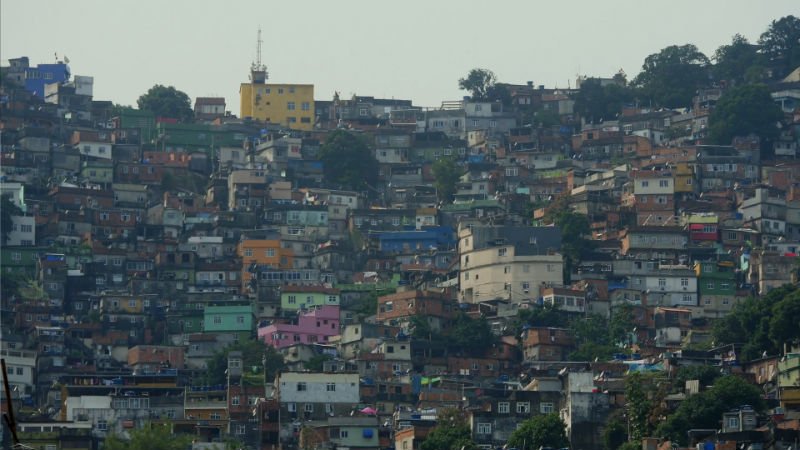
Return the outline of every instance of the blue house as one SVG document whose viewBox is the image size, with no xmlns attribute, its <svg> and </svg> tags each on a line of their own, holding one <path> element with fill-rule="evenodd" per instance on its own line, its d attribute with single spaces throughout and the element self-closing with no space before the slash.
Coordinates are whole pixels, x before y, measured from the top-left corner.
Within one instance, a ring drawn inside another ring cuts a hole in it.
<svg viewBox="0 0 800 450">
<path fill-rule="evenodd" d="M 379 248 L 380 252 L 406 252 L 419 250 L 442 249 L 449 249 L 455 245 L 454 230 L 448 226 L 439 226 L 437 227 L 429 227 L 419 231 L 414 230 L 377 233 Z"/>
<path fill-rule="evenodd" d="M 45 85 L 55 83 L 62 83 L 68 81 L 71 75 L 69 67 L 65 62 L 59 61 L 53 64 L 40 64 L 35 67 L 29 66 L 29 61 L 27 57 L 22 57 L 9 60 L 11 66 L 9 69 L 9 76 L 21 84 L 24 84 L 26 90 L 32 93 L 43 100 L 45 96 Z"/>
</svg>

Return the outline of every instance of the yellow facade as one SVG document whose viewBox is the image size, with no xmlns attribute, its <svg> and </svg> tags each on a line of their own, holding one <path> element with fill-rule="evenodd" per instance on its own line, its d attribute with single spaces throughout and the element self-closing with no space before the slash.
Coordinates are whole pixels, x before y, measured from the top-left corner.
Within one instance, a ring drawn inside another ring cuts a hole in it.
<svg viewBox="0 0 800 450">
<path fill-rule="evenodd" d="M 689 193 L 694 192 L 694 177 L 692 168 L 686 163 L 677 163 L 673 169 L 675 193 Z"/>
<path fill-rule="evenodd" d="M 276 84 L 242 83 L 240 87 L 240 118 L 249 117 L 256 120 L 279 124 L 288 128 L 307 131 L 313 129 L 315 119 L 314 98 L 314 86 L 310 84 Z"/>
</svg>

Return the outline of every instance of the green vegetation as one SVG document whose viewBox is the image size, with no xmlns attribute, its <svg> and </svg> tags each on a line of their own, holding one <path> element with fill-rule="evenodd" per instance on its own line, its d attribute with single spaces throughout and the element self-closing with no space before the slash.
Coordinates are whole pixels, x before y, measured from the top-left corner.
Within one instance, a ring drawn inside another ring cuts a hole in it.
<svg viewBox="0 0 800 450">
<path fill-rule="evenodd" d="M 686 443 L 688 429 L 719 429 L 723 412 L 744 405 L 752 406 L 756 411 L 762 411 L 764 406 L 760 390 L 737 376 L 728 375 L 718 378 L 712 388 L 691 396 L 684 400 L 675 412 L 666 419 L 657 429 L 657 435 L 667 438 L 683 447 Z"/>
<path fill-rule="evenodd" d="M 595 123 L 611 120 L 616 120 L 621 112 L 624 105 L 632 103 L 635 101 L 637 94 L 636 90 L 632 87 L 621 84 L 609 84 L 605 86 L 601 86 L 600 80 L 591 78 L 582 82 L 578 93 L 575 97 L 575 112 L 588 122 Z"/>
<path fill-rule="evenodd" d="M 191 445 L 192 440 L 192 436 L 173 434 L 171 428 L 168 424 L 162 425 L 151 424 L 143 428 L 130 431 L 130 439 L 124 439 L 118 436 L 112 435 L 107 438 L 104 443 L 104 449 L 109 450 L 184 450 Z"/>
<path fill-rule="evenodd" d="M 221 351 L 216 352 L 207 362 L 207 369 L 200 381 L 205 385 L 216 385 L 225 383 L 228 358 L 228 354 L 232 351 L 238 351 L 242 352 L 243 358 L 243 370 L 248 371 L 257 366 L 259 373 L 266 369 L 266 376 L 265 380 L 272 380 L 275 376 L 284 366 L 283 356 L 272 347 L 268 347 L 262 342 L 255 340 L 248 340 L 233 344 Z"/>
<path fill-rule="evenodd" d="M 789 15 L 771 23 L 768 29 L 760 36 L 759 44 L 769 61 L 777 70 L 776 77 L 783 77 L 800 65 L 800 18 L 792 15 Z"/>
<path fill-rule="evenodd" d="M 440 411 L 437 418 L 437 424 L 430 432 L 421 445 L 420 450 L 474 450 L 478 448 L 471 439 L 471 433 L 470 428 L 464 417 L 459 410 L 452 408 L 447 408 Z"/>
<path fill-rule="evenodd" d="M 561 448 L 569 447 L 569 442 L 566 435 L 566 425 L 558 415 L 554 414 L 537 415 L 524 421 L 512 434 L 508 441 L 508 447 L 517 448 L 523 450 L 534 449 L 538 449 L 542 447 Z"/>
<path fill-rule="evenodd" d="M 729 145 L 735 136 L 745 136 L 754 134 L 761 138 L 763 148 L 771 147 L 771 143 L 779 135 L 778 123 L 783 117 L 782 109 L 772 100 L 768 88 L 762 84 L 751 84 L 733 88 L 725 93 L 720 99 L 710 116 L 709 120 L 710 138 L 718 144 Z"/>
<path fill-rule="evenodd" d="M 359 191 L 371 189 L 377 179 L 378 173 L 378 163 L 368 145 L 362 137 L 344 130 L 336 130 L 328 135 L 325 141 L 320 147 L 319 158 L 322 162 L 325 178 L 333 187 Z"/>
<path fill-rule="evenodd" d="M 156 117 L 165 117 L 177 119 L 181 122 L 188 122 L 192 120 L 193 116 L 193 112 L 190 99 L 188 95 L 172 86 L 167 87 L 159 84 L 156 84 L 145 93 L 138 98 L 137 103 L 139 109 L 152 112 Z"/>
<path fill-rule="evenodd" d="M 800 338 L 800 329 L 797 325 L 800 321 L 800 292 L 796 287 L 788 285 L 773 291 L 761 298 L 750 298 L 736 305 L 728 315 L 715 322 L 713 331 L 713 335 L 717 345 L 742 343 L 743 347 L 738 353 L 739 358 L 744 361 L 760 358 L 762 354 L 775 355 L 781 352 L 784 344 Z"/>
<path fill-rule="evenodd" d="M 435 178 L 434 186 L 436 189 L 438 199 L 446 203 L 451 203 L 457 190 L 457 183 L 464 171 L 458 165 L 455 159 L 451 157 L 447 157 L 438 160 L 433 164 L 431 169 L 432 173 Z"/>
<path fill-rule="evenodd" d="M 668 108 L 686 107 L 692 104 L 692 99 L 698 89 L 704 87 L 708 82 L 710 64 L 709 60 L 693 43 L 680 46 L 676 45 L 669 46 L 654 54 L 649 55 L 645 60 L 641 71 L 633 81 L 634 85 L 642 89 L 643 95 L 655 105 Z"/>
<path fill-rule="evenodd" d="M 460 89 L 469 91 L 473 101 L 489 101 L 491 102 L 498 101 L 506 105 L 510 103 L 510 96 L 506 87 L 501 84 L 497 84 L 497 77 L 491 70 L 478 68 L 474 68 L 468 73 L 466 77 L 459 79 L 458 84 Z"/>
</svg>

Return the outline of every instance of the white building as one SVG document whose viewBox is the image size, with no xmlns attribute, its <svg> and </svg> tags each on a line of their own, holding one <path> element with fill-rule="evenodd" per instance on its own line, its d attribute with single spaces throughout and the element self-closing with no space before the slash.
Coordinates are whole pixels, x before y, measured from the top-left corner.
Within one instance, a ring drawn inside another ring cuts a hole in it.
<svg viewBox="0 0 800 450">
<path fill-rule="evenodd" d="M 460 284 L 460 298 L 462 302 L 475 303 L 491 300 L 502 299 L 517 302 L 537 299 L 541 296 L 540 289 L 543 285 L 563 285 L 563 256 L 559 253 L 561 244 L 560 230 L 553 227 L 474 227 L 463 229 L 459 232 Z"/>
<path fill-rule="evenodd" d="M 33 351 L 4 348 L 0 351 L 0 355 L 5 360 L 8 373 L 8 379 L 12 391 L 15 387 L 20 395 L 31 394 L 35 386 L 34 374 L 36 370 L 37 358 L 37 353 Z"/>
<path fill-rule="evenodd" d="M 36 243 L 36 235 L 35 218 L 31 216 L 18 216 L 11 216 L 12 222 L 12 229 L 5 244 L 9 246 L 34 246 Z"/>
<path fill-rule="evenodd" d="M 288 409 L 301 408 L 303 404 L 325 403 L 332 404 L 337 403 L 358 404 L 360 400 L 359 389 L 359 375 L 355 373 L 325 373 L 288 372 L 280 374 L 278 382 L 281 403 L 292 405 Z"/>
</svg>

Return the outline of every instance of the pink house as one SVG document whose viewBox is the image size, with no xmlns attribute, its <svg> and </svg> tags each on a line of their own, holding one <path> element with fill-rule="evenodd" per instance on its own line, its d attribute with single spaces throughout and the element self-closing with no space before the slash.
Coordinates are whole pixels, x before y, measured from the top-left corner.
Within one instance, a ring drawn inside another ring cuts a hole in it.
<svg viewBox="0 0 800 450">
<path fill-rule="evenodd" d="M 297 324 L 275 324 L 264 327 L 258 329 L 258 338 L 273 347 L 279 349 L 300 343 L 306 344 L 325 343 L 329 337 L 339 335 L 339 327 L 340 321 L 339 306 L 325 305 L 307 313 L 301 314 L 298 318 Z"/>
</svg>

